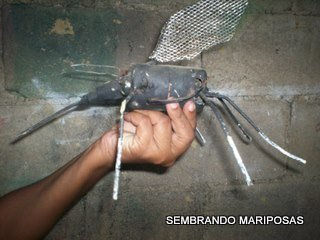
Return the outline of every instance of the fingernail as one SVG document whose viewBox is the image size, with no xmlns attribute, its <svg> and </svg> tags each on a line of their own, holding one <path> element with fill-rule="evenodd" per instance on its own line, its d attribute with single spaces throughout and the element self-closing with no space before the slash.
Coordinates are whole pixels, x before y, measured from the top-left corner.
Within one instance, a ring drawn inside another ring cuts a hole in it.
<svg viewBox="0 0 320 240">
<path fill-rule="evenodd" d="M 192 102 L 190 102 L 188 108 L 189 111 L 192 112 L 195 110 L 195 104 Z"/>
<path fill-rule="evenodd" d="M 176 109 L 177 109 L 179 105 L 177 104 L 179 103 L 173 103 L 169 104 L 169 106 L 170 108 L 175 110 Z"/>
</svg>

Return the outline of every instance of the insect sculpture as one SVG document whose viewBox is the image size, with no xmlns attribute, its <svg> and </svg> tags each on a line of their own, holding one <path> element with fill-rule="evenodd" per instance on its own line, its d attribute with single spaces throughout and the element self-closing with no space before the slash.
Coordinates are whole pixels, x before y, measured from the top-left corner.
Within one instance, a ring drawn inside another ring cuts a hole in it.
<svg viewBox="0 0 320 240">
<path fill-rule="evenodd" d="M 78 108 L 92 105 L 115 106 L 121 105 L 120 112 L 120 130 L 118 142 L 113 194 L 113 199 L 117 200 L 119 185 L 123 137 L 123 112 L 138 109 L 147 109 L 165 111 L 165 104 L 175 102 L 183 105 L 188 99 L 193 99 L 199 112 L 206 106 L 210 107 L 219 123 L 247 184 L 252 186 L 252 181 L 226 124 L 221 111 L 217 103 L 221 103 L 243 135 L 243 140 L 250 143 L 253 139 L 245 130 L 235 116 L 231 109 L 238 112 L 258 133 L 268 144 L 290 158 L 305 164 L 305 160 L 288 152 L 271 140 L 267 136 L 229 97 L 210 90 L 207 86 L 207 75 L 205 69 L 177 66 L 170 63 L 182 60 L 190 60 L 197 56 L 210 47 L 229 41 L 233 36 L 240 19 L 248 4 L 247 0 L 202 0 L 181 10 L 172 16 L 170 18 L 163 28 L 158 42 L 150 58 L 151 62 L 133 65 L 125 76 L 118 76 L 118 79 L 104 84 L 94 91 L 85 95 L 77 102 L 66 107 L 24 131 L 12 142 L 18 141 L 41 127 L 68 112 Z M 76 72 L 84 74 L 102 74 L 90 71 L 80 71 L 77 67 L 91 67 L 87 65 L 76 64 L 72 66 Z M 196 138 L 204 145 L 205 141 L 198 129 L 196 129 Z"/>
</svg>

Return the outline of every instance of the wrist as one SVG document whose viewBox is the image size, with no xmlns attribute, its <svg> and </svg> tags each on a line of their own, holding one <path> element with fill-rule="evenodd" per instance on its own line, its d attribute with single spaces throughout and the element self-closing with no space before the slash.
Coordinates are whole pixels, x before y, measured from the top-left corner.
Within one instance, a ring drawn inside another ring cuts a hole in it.
<svg viewBox="0 0 320 240">
<path fill-rule="evenodd" d="M 99 171 L 104 169 L 106 172 L 111 171 L 114 165 L 116 155 L 117 137 L 116 131 L 110 131 L 106 133 L 93 144 L 89 147 L 87 151 L 84 153 L 83 158 L 85 158 L 89 165 L 91 170 L 99 170 Z"/>
<path fill-rule="evenodd" d="M 80 191 L 80 195 L 84 194 L 93 186 L 105 175 L 112 170 L 112 162 L 107 159 L 103 158 L 96 143 L 94 143 L 85 151 L 79 159 L 74 162 L 72 169 L 76 172 L 72 175 L 74 176 L 74 181 L 78 184 Z"/>
</svg>

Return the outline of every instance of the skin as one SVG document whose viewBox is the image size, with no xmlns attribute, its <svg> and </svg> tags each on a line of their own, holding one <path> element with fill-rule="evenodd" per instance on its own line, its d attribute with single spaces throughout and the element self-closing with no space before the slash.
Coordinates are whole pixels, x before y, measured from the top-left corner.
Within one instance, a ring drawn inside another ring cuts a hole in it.
<svg viewBox="0 0 320 240">
<path fill-rule="evenodd" d="M 76 202 L 92 188 L 101 178 L 113 169 L 116 154 L 118 131 L 116 126 L 108 132 L 107 132 L 84 152 L 72 160 L 64 166 L 49 176 L 33 184 L 14 191 L 0 198 L 0 239 L 40 239 L 45 236 L 64 213 Z M 188 101 L 181 110 L 178 104 L 169 104 L 166 106 L 168 115 L 160 112 L 150 111 L 134 111 L 125 115 L 125 129 L 122 161 L 125 163 L 148 163 L 168 167 L 173 165 L 176 159 L 188 149 L 194 138 L 194 133 L 196 125 L 196 114 L 194 102 Z"/>
</svg>

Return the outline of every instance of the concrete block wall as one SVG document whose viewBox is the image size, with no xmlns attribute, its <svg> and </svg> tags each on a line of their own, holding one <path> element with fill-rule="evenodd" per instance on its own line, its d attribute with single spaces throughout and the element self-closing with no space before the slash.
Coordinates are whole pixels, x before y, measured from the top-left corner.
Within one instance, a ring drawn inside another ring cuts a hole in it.
<svg viewBox="0 0 320 240">
<path fill-rule="evenodd" d="M 202 66 L 208 70 L 210 87 L 233 98 L 273 140 L 292 152 L 308 160 L 307 166 L 299 165 L 278 153 L 262 142 L 254 131 L 244 123 L 256 141 L 250 145 L 243 144 L 232 127 L 236 143 L 255 184 L 251 187 L 247 187 L 216 121 L 209 110 L 205 110 L 198 118 L 198 125 L 208 142 L 204 148 L 194 142 L 188 152 L 171 168 L 164 172 L 160 169 L 129 168 L 122 173 L 120 200 L 116 202 L 111 201 L 112 173 L 106 176 L 72 209 L 64 216 L 47 237 L 47 239 L 260 239 L 316 239 L 320 236 L 319 225 L 320 168 L 320 1 L 283 0 L 277 1 L 252 0 L 235 36 L 231 42 L 210 49 L 191 62 L 183 61 L 184 65 Z M 16 133 L 50 113 L 69 103 L 67 99 L 26 99 L 5 89 L 4 85 L 3 64 L 1 59 L 0 97 L 0 195 L 40 179 L 49 174 L 78 154 L 114 124 L 117 118 L 117 109 L 94 108 L 84 112 L 73 113 L 40 130 L 17 145 L 8 145 Z M 117 66 L 127 68 L 130 64 L 146 61 L 156 42 L 162 25 L 173 12 L 195 1 L 148 0 L 72 1 L 2 1 L 2 3 L 30 3 L 63 8 L 115 8 L 123 18 L 117 51 Z M 170 215 L 193 215 L 302 215 L 306 218 L 304 226 L 165 226 L 165 216 Z"/>
</svg>

